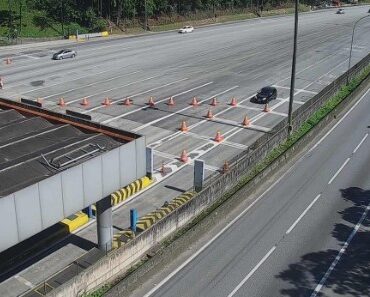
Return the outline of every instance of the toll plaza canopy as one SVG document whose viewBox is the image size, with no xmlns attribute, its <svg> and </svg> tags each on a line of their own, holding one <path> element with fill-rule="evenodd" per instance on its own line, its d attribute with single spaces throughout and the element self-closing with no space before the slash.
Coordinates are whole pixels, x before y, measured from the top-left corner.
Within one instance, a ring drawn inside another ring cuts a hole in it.
<svg viewBox="0 0 370 297">
<path fill-rule="evenodd" d="M 63 219 L 111 194 L 115 191 L 146 175 L 146 166 L 145 137 L 132 133 L 109 127 L 84 119 L 72 116 L 59 114 L 39 107 L 29 106 L 0 98 L 0 235 L 0 252 L 32 236 Z"/>
</svg>

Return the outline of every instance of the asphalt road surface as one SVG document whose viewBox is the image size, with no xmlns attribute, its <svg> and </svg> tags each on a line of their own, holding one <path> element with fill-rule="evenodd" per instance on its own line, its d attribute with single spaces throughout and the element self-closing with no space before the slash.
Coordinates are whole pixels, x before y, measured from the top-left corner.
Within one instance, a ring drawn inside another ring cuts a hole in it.
<svg viewBox="0 0 370 297">
<path fill-rule="evenodd" d="M 117 229 L 129 226 L 129 209 L 135 207 L 141 215 L 153 210 L 191 187 L 193 182 L 192 162 L 179 166 L 178 157 L 185 148 L 192 158 L 203 159 L 206 164 L 206 176 L 217 173 L 224 161 L 240 153 L 258 138 L 287 116 L 290 79 L 293 27 L 292 15 L 274 18 L 264 18 L 226 25 L 198 28 L 192 33 L 183 35 L 171 32 L 134 38 L 125 38 L 83 43 L 67 43 L 70 48 L 77 50 L 77 58 L 58 61 L 51 60 L 51 54 L 60 48 L 52 45 L 34 48 L 18 47 L 0 50 L 0 58 L 12 57 L 12 65 L 1 65 L 0 74 L 4 80 L 4 90 L 0 90 L 0 96 L 8 97 L 16 100 L 20 97 L 34 99 L 40 98 L 46 107 L 64 112 L 64 108 L 56 105 L 62 96 L 68 108 L 91 115 L 93 120 L 146 135 L 148 145 L 154 149 L 154 163 L 157 171 L 163 162 L 169 173 L 165 175 L 155 172 L 156 184 L 115 211 L 113 220 Z M 300 20 L 295 97 L 293 108 L 297 108 L 327 85 L 347 69 L 353 22 L 367 14 L 368 7 L 347 8 L 345 15 L 336 15 L 334 10 L 302 14 Z M 29 266 L 18 275 L 0 284 L 0 295 L 23 291 L 38 284 L 41 279 L 53 274 L 85 252 L 83 245 L 67 239 L 63 247 L 49 255 L 41 261 Z M 370 52 L 370 22 L 365 18 L 355 30 L 352 65 Z M 266 85 L 275 85 L 278 90 L 278 99 L 271 104 L 271 113 L 263 113 L 263 106 L 251 103 L 250 99 L 258 89 Z M 96 242 L 96 228 L 94 223 L 78 233 L 88 246 Z M 225 141 L 218 143 L 212 140 L 218 130 L 225 136 Z M 184 119 L 190 128 L 189 133 L 182 133 L 178 129 Z M 245 128 L 240 124 L 246 115 L 252 120 L 251 128 Z M 202 103 L 197 108 L 189 105 L 194 96 Z M 215 117 L 212 121 L 204 119 L 210 107 Z M 146 104 L 152 95 L 156 103 L 155 108 L 149 108 Z M 233 96 L 238 100 L 238 107 L 232 107 L 228 104 Z M 128 96 L 133 101 L 131 106 L 121 105 Z M 217 97 L 219 104 L 215 107 L 209 106 L 213 97 Z M 175 107 L 165 104 L 170 96 L 175 100 Z M 107 96 L 113 105 L 105 107 L 102 103 Z M 85 107 L 80 104 L 85 96 L 90 104 Z M 52 260 L 55 265 L 48 265 Z"/>
<path fill-rule="evenodd" d="M 370 116 L 367 110 L 370 103 L 370 88 L 354 108 L 322 138 L 290 169 L 286 172 L 262 195 L 223 229 L 190 257 L 170 270 L 166 269 L 146 282 L 130 296 L 160 297 L 221 296 L 275 297 L 280 296 L 298 297 L 333 296 L 370 296 L 370 173 L 368 169 L 370 160 L 370 125 Z"/>
</svg>

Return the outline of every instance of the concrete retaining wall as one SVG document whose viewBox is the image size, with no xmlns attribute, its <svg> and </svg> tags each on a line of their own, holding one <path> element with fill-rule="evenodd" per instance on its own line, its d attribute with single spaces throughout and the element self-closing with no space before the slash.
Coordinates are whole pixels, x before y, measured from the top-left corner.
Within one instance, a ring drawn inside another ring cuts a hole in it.
<svg viewBox="0 0 370 297">
<path fill-rule="evenodd" d="M 172 233 L 191 221 L 191 219 L 198 215 L 218 199 L 237 182 L 240 177 L 248 173 L 250 169 L 267 155 L 273 148 L 286 139 L 287 135 L 287 120 L 284 120 L 276 126 L 271 134 L 266 134 L 258 140 L 249 150 L 233 159 L 231 163 L 231 170 L 225 174 L 207 179 L 206 187 L 191 200 L 148 229 L 141 233 L 137 237 L 120 248 L 113 251 L 93 265 L 71 280 L 52 291 L 48 296 L 74 296 L 79 295 L 109 281 L 118 275 L 126 272 L 129 267 L 143 255 L 154 245 L 164 239 Z M 344 74 L 316 95 L 294 113 L 294 127 L 298 127 L 312 115 L 318 107 L 339 90 L 340 86 L 347 81 L 347 77 L 351 78 L 359 73 L 365 67 L 370 64 L 370 54 L 351 69 L 348 73 Z M 254 184 L 272 169 L 268 169 L 250 184 Z M 324 126 L 329 119 L 326 119 L 319 124 L 315 131 Z M 274 168 L 280 162 L 275 162 L 271 168 Z M 309 136 L 314 135 L 314 131 L 310 131 Z M 355 93 L 349 97 L 354 97 Z M 302 144 L 302 140 L 298 143 Z"/>
</svg>

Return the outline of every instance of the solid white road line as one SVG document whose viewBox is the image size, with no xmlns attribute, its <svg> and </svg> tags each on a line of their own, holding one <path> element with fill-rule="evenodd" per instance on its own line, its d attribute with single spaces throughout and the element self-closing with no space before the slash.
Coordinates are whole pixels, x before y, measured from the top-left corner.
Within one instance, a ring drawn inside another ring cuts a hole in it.
<svg viewBox="0 0 370 297">
<path fill-rule="evenodd" d="M 340 123 L 349 115 L 366 96 L 370 91 L 370 89 L 368 89 L 362 97 L 348 110 L 345 114 L 330 130 L 319 140 L 317 142 L 308 152 L 309 153 L 313 151 L 321 142 L 325 140 Z"/>
<path fill-rule="evenodd" d="M 350 158 L 347 158 L 343 164 L 341 166 L 330 180 L 328 183 L 330 185 L 333 181 L 339 174 L 346 165 L 350 160 Z"/>
<path fill-rule="evenodd" d="M 348 238 L 341 249 L 329 268 L 311 295 L 311 297 L 316 297 L 318 293 L 319 293 L 326 281 L 344 253 L 355 235 L 362 224 L 367 215 L 367 214 L 370 209 L 370 204 L 369 204 L 364 211 L 360 219 L 356 225 Z"/>
<path fill-rule="evenodd" d="M 295 227 L 304 216 L 310 209 L 321 196 L 321 194 L 318 194 L 315 198 L 310 204 L 302 213 L 297 219 L 290 227 L 286 232 L 286 234 L 289 234 Z"/>
<path fill-rule="evenodd" d="M 229 295 L 226 296 L 228 297 L 232 297 L 245 283 L 258 269 L 268 258 L 274 251 L 276 248 L 276 246 L 273 246 L 268 252 L 260 261 L 248 274 Z"/>
<path fill-rule="evenodd" d="M 354 155 L 366 139 L 368 137 L 368 133 L 367 132 L 360 142 L 353 151 L 353 153 Z"/>
<path fill-rule="evenodd" d="M 13 277 L 25 285 L 31 288 L 33 288 L 36 286 L 32 284 L 32 283 L 21 276 L 20 275 L 16 275 Z"/>
</svg>

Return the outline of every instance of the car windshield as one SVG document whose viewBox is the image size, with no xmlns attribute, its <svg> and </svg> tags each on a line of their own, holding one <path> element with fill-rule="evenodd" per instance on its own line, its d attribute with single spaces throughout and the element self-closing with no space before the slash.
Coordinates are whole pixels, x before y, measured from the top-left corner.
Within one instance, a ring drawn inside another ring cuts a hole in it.
<svg viewBox="0 0 370 297">
<path fill-rule="evenodd" d="M 272 91 L 270 88 L 262 88 L 259 93 L 262 95 L 267 95 L 273 92 Z"/>
<path fill-rule="evenodd" d="M 56 53 L 56 54 L 60 54 L 64 52 L 65 51 L 61 50 Z"/>
</svg>

